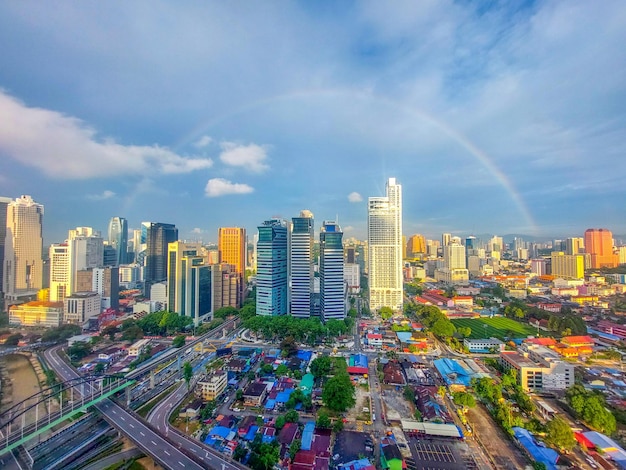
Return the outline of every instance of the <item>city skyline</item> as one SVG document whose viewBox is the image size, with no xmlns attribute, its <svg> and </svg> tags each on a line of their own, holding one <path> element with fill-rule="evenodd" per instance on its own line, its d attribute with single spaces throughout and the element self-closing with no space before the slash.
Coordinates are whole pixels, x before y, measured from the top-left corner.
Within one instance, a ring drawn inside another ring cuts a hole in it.
<svg viewBox="0 0 626 470">
<path fill-rule="evenodd" d="M 216 240 L 219 226 L 242 226 L 252 233 L 259 221 L 278 215 L 288 221 L 306 206 L 322 220 L 338 217 L 346 238 L 366 238 L 366 196 L 384 193 L 381 182 L 392 176 L 404 182 L 404 234 L 489 233 L 561 237 L 580 235 L 589 227 L 609 227 L 615 235 L 626 233 L 620 205 L 626 198 L 626 166 L 620 157 L 626 140 L 624 108 L 626 17 L 622 3 L 607 1 L 600 10 L 588 2 L 548 1 L 482 5 L 439 2 L 386 6 L 372 2 L 337 4 L 290 3 L 236 6 L 192 2 L 186 5 L 110 2 L 94 6 L 49 2 L 36 8 L 24 3 L 0 4 L 1 59 L 11 65 L 0 72 L 0 147 L 0 196 L 15 198 L 27 193 L 47 207 L 44 229 L 45 244 L 61 242 L 69 226 L 94 226 L 104 233 L 110 217 L 125 217 L 133 229 L 146 220 L 176 223 L 182 239 Z"/>
</svg>

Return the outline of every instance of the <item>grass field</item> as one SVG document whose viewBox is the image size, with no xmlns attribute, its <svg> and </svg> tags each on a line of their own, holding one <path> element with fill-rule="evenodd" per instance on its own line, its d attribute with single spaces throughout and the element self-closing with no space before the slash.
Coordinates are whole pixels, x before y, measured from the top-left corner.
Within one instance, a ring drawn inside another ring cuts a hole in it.
<svg viewBox="0 0 626 470">
<path fill-rule="evenodd" d="M 455 327 L 467 327 L 471 328 L 471 333 L 470 338 L 474 339 L 494 337 L 504 339 L 505 337 L 514 338 L 526 337 L 530 335 L 536 335 L 537 329 L 530 326 L 505 317 L 495 317 L 491 318 L 485 317 L 486 318 L 468 319 L 453 319 L 451 320 Z"/>
</svg>

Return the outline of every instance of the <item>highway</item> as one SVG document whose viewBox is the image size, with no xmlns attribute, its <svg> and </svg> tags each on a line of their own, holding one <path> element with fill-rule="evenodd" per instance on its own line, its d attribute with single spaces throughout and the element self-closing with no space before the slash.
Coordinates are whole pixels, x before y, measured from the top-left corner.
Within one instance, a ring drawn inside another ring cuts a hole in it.
<svg viewBox="0 0 626 470">
<path fill-rule="evenodd" d="M 139 419 L 109 399 L 94 406 L 107 421 L 131 439 L 142 451 L 151 456 L 160 464 L 169 469 L 187 469 L 200 470 L 211 467 L 207 465 L 201 465 L 185 454 L 176 446 L 148 427 Z M 78 376 L 76 371 L 59 358 L 58 354 L 62 346 L 57 346 L 44 352 L 45 358 L 51 368 L 65 381 Z M 202 456 L 198 456 L 199 462 L 206 459 Z M 186 441 L 178 445 L 187 447 Z"/>
</svg>

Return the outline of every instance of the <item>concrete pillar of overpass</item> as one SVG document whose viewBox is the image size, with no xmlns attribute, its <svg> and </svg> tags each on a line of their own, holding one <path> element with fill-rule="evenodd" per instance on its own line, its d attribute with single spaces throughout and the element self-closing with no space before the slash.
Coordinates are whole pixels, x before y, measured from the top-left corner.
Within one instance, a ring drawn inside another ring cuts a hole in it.
<svg viewBox="0 0 626 470">
<path fill-rule="evenodd" d="M 131 387 L 126 387 L 125 391 L 126 397 L 126 406 L 130 406 L 131 400 Z"/>
<path fill-rule="evenodd" d="M 150 373 L 150 389 L 153 389 L 155 386 L 155 377 L 154 370 L 151 370 Z"/>
<path fill-rule="evenodd" d="M 181 371 L 182 367 L 182 355 L 179 353 L 177 356 L 177 363 L 178 371 Z"/>
<path fill-rule="evenodd" d="M 225 328 L 223 328 L 222 333 L 222 338 L 226 338 L 227 334 L 227 329 Z"/>
</svg>

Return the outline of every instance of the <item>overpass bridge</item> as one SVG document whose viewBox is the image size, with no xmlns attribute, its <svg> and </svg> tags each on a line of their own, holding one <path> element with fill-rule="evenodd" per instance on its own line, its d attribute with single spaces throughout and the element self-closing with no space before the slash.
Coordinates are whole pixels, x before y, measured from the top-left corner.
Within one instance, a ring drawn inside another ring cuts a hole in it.
<svg viewBox="0 0 626 470">
<path fill-rule="evenodd" d="M 99 377 L 90 376 L 86 377 L 76 377 L 44 389 L 19 403 L 14 405 L 0 417 L 0 457 L 43 433 L 52 429 L 64 421 L 84 412 L 90 407 L 106 399 L 131 385 L 135 381 L 122 377 Z M 69 395 L 69 399 L 64 400 L 64 395 Z"/>
</svg>

